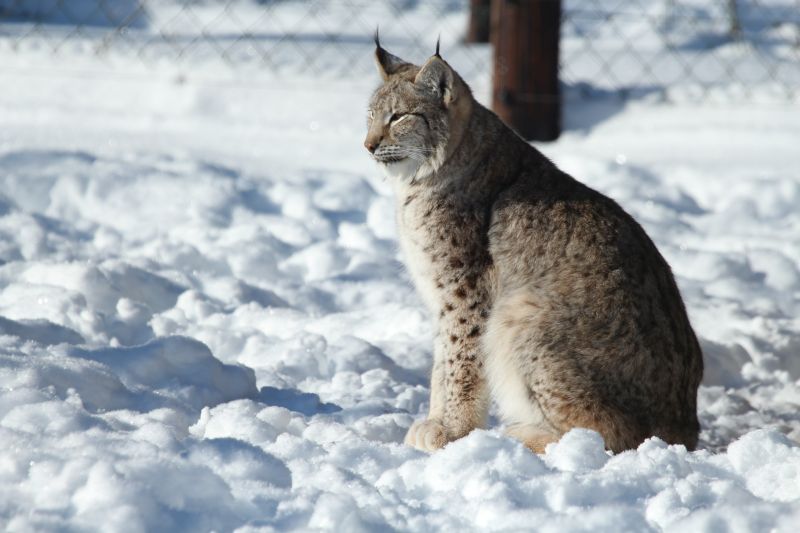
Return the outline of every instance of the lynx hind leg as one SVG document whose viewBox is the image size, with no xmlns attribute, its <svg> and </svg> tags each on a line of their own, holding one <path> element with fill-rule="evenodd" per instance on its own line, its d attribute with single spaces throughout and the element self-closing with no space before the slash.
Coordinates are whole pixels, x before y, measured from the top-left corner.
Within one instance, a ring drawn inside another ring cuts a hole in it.
<svg viewBox="0 0 800 533">
<path fill-rule="evenodd" d="M 638 422 L 618 411 L 604 402 L 602 392 L 593 389 L 594 385 L 589 376 L 582 375 L 566 363 L 563 354 L 550 351 L 537 340 L 551 315 L 528 291 L 520 291 L 500 300 L 492 311 L 484 340 L 487 357 L 487 378 L 503 419 L 509 427 L 508 434 L 523 441 L 530 448 L 540 454 L 548 443 L 556 441 L 569 430 L 577 427 L 591 429 L 602 435 L 607 448 L 617 452 L 635 447 L 650 435 Z"/>
<path fill-rule="evenodd" d="M 537 356 L 531 353 L 530 337 L 542 312 L 527 293 L 521 291 L 497 301 L 489 317 L 483 341 L 486 358 L 486 375 L 491 395 L 497 404 L 508 435 L 519 440 L 536 453 L 543 453 L 546 445 L 559 439 L 563 433 L 550 419 L 541 407 L 526 377 L 537 374 Z"/>
<path fill-rule="evenodd" d="M 529 424 L 512 424 L 506 428 L 505 433 L 509 436 L 520 441 L 528 448 L 535 453 L 540 454 L 544 453 L 547 445 L 558 441 L 562 436 L 560 433 L 545 425 Z"/>
</svg>

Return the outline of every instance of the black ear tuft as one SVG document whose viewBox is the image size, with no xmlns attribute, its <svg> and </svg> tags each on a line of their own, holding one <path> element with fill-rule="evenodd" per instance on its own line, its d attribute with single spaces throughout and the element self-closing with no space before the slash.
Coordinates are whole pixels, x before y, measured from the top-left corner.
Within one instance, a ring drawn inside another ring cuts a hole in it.
<svg viewBox="0 0 800 533">
<path fill-rule="evenodd" d="M 391 74 L 394 67 L 398 62 L 396 57 L 386 51 L 381 45 L 379 39 L 379 27 L 376 26 L 374 37 L 376 48 L 375 54 L 379 65 L 381 67 L 384 78 Z"/>
<path fill-rule="evenodd" d="M 386 82 L 392 75 L 412 67 L 409 63 L 394 55 L 385 50 L 380 44 L 378 28 L 376 27 L 374 38 L 376 47 L 375 56 L 379 73 Z"/>
<path fill-rule="evenodd" d="M 435 54 L 433 54 L 437 57 L 441 58 L 440 53 L 440 34 L 437 38 Z"/>
</svg>

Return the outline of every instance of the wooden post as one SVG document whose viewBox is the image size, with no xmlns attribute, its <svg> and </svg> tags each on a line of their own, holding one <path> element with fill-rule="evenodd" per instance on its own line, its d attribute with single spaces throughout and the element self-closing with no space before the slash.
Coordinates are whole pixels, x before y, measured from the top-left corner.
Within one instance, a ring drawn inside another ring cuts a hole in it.
<svg viewBox="0 0 800 533">
<path fill-rule="evenodd" d="M 561 102 L 558 78 L 561 0 L 493 0 L 491 37 L 494 49 L 493 96 L 493 109 L 503 120 L 528 140 L 546 141 L 555 140 L 561 132 Z"/>
<path fill-rule="evenodd" d="M 490 30 L 490 22 L 491 0 L 470 0 L 470 14 L 468 28 L 466 38 L 466 42 L 475 43 L 485 43 L 489 42 Z"/>
<path fill-rule="evenodd" d="M 737 2 L 736 0 L 728 0 L 728 6 L 730 34 L 732 40 L 739 40 L 742 36 L 742 30 Z"/>
</svg>

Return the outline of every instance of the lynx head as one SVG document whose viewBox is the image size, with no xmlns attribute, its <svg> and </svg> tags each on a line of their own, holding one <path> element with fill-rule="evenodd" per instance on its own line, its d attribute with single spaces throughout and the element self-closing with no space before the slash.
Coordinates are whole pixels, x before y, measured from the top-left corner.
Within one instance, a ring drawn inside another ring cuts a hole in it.
<svg viewBox="0 0 800 533">
<path fill-rule="evenodd" d="M 364 145 L 389 176 L 411 181 L 424 179 L 434 173 L 445 162 L 460 139 L 472 107 L 472 97 L 469 87 L 439 54 L 439 45 L 437 41 L 436 53 L 422 67 L 411 64 L 388 52 L 380 46 L 377 31 L 375 37 L 376 48 L 375 58 L 383 83 L 372 96 L 368 112 L 368 131 Z"/>
</svg>

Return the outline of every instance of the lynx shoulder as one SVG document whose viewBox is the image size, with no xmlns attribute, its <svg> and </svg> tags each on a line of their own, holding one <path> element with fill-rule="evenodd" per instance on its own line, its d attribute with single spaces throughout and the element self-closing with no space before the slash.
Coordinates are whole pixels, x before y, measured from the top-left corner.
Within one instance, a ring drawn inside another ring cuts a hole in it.
<svg viewBox="0 0 800 533">
<path fill-rule="evenodd" d="M 438 53 L 417 67 L 385 51 L 376 39 L 376 60 L 383 82 L 370 100 L 365 146 L 395 185 L 400 243 L 412 278 L 436 323 L 429 414 L 408 429 L 407 444 L 431 451 L 484 425 L 490 399 L 495 400 L 507 432 L 538 453 L 574 426 L 598 430 L 611 451 L 633 448 L 651 435 L 694 449 L 699 434 L 695 399 L 703 370 L 702 355 L 670 268 L 639 224 L 615 202 L 568 176 L 474 99 L 467 85 Z"/>
</svg>

